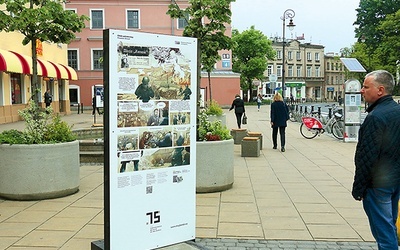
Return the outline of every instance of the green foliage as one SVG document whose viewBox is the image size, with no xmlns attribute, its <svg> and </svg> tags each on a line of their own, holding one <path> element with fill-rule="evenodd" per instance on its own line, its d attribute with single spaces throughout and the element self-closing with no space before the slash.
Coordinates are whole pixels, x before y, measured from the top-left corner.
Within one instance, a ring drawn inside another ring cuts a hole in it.
<svg viewBox="0 0 400 250">
<path fill-rule="evenodd" d="M 398 38 L 399 36 L 400 22 L 400 0 L 379 1 L 375 0 L 361 0 L 358 8 L 356 9 L 357 13 L 357 20 L 353 23 L 357 27 L 355 30 L 356 36 L 359 40 L 353 47 L 352 52 L 350 56 L 358 59 L 364 66 L 368 72 L 379 69 L 385 69 L 395 75 L 396 69 L 396 62 L 400 57 L 400 42 Z"/>
<path fill-rule="evenodd" d="M 18 111 L 19 115 L 26 121 L 26 127 L 24 131 L 10 130 L 0 133 L 0 143 L 17 144 L 48 144 L 64 142 L 68 142 L 76 140 L 75 136 L 72 132 L 71 127 L 66 122 L 62 121 L 58 114 L 53 114 L 51 106 L 44 110 L 42 110 L 32 101 L 30 101 L 28 107 L 25 109 Z"/>
<path fill-rule="evenodd" d="M 25 137 L 23 132 L 13 129 L 12 130 L 2 131 L 4 132 L 0 133 L 0 144 L 25 144 Z"/>
<path fill-rule="evenodd" d="M 201 67 L 209 73 L 213 70 L 216 62 L 220 60 L 219 50 L 231 49 L 231 38 L 225 34 L 226 30 L 226 25 L 231 23 L 231 15 L 230 4 L 236 0 L 188 0 L 189 5 L 184 10 L 180 8 L 176 2 L 170 4 L 167 13 L 169 15 L 173 18 L 186 18 L 187 25 L 184 30 L 183 35 L 187 37 L 193 37 L 198 39 L 198 54 L 200 55 L 198 63 L 198 82 L 200 79 L 200 75 Z M 210 89 L 210 97 L 211 95 L 211 87 Z M 206 23 L 202 21 L 207 20 Z M 209 76 L 209 83 L 211 78 Z"/>
<path fill-rule="evenodd" d="M 199 139 L 201 141 L 212 141 L 227 140 L 232 138 L 232 137 L 229 130 L 226 126 L 222 126 L 221 121 L 219 120 L 212 122 L 208 121 L 208 116 L 205 111 L 201 111 L 198 117 L 199 119 L 199 125 L 198 129 Z"/>
<path fill-rule="evenodd" d="M 233 44 L 232 51 L 233 71 L 241 74 L 241 88 L 245 91 L 253 89 L 253 80 L 257 79 L 264 80 L 264 73 L 267 67 L 268 59 L 273 59 L 275 56 L 275 52 L 272 47 L 272 43 L 261 31 L 257 30 L 253 26 L 248 30 L 246 30 L 241 33 L 237 30 L 233 30 L 232 38 Z"/>
<path fill-rule="evenodd" d="M 206 109 L 205 108 L 205 113 L 208 115 L 214 115 L 219 116 L 223 114 L 223 110 L 222 109 L 215 100 L 211 100 L 208 105 Z"/>
</svg>

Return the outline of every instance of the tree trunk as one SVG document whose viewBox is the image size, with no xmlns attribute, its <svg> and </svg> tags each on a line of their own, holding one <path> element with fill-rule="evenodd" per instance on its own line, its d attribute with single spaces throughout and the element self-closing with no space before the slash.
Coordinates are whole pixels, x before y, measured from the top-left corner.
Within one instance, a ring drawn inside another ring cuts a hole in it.
<svg viewBox="0 0 400 250">
<path fill-rule="evenodd" d="M 212 98 L 212 94 L 211 79 L 211 73 L 210 72 L 206 72 L 208 73 L 208 78 L 209 90 L 209 94 L 210 98 L 209 99 L 211 103 Z"/>
</svg>

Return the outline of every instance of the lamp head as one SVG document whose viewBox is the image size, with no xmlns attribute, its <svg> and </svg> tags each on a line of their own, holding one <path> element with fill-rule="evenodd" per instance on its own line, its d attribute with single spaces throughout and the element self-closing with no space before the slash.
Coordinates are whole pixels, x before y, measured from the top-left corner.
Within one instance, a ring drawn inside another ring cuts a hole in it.
<svg viewBox="0 0 400 250">
<path fill-rule="evenodd" d="M 289 23 L 287 26 L 288 27 L 290 31 L 292 31 L 296 25 L 293 23 L 293 19 L 291 17 Z"/>
</svg>

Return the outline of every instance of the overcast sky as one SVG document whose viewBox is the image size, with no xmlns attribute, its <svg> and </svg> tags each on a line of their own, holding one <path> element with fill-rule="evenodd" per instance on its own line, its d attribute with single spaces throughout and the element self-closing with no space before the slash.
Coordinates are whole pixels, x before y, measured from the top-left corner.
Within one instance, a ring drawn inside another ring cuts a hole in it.
<svg viewBox="0 0 400 250">
<path fill-rule="evenodd" d="M 236 0 L 232 5 L 232 27 L 239 30 L 241 32 L 248 29 L 253 25 L 265 35 L 268 37 L 275 36 L 282 37 L 283 23 L 281 19 L 286 9 L 292 9 L 295 13 L 293 21 L 296 26 L 291 33 L 287 27 L 285 33 L 285 37 L 288 38 L 304 35 L 305 39 L 304 42 L 308 42 L 325 46 L 325 53 L 330 52 L 339 52 L 342 47 L 349 47 L 355 43 L 354 32 L 355 27 L 353 25 L 356 19 L 356 13 L 355 9 L 359 7 L 359 0 L 259 0 Z M 286 26 L 290 20 L 287 18 Z"/>
</svg>

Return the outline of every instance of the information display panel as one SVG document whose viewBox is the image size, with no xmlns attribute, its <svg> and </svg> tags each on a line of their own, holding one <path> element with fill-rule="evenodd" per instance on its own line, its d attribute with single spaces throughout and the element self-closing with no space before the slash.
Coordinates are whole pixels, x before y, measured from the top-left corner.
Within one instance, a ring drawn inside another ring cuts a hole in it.
<svg viewBox="0 0 400 250">
<path fill-rule="evenodd" d="M 107 150 L 105 162 L 105 232 L 106 248 L 119 250 L 130 249 L 151 249 L 195 239 L 195 217 L 196 143 L 197 39 L 191 38 L 115 30 L 104 30 L 105 97 L 106 103 L 105 128 L 105 150 Z"/>
</svg>

